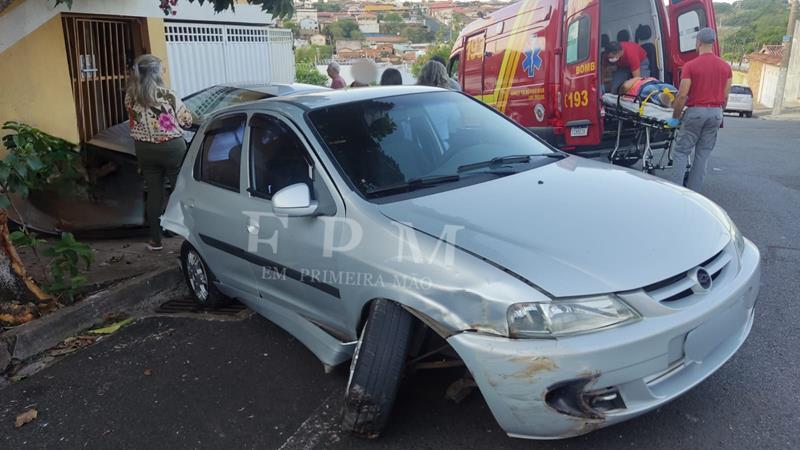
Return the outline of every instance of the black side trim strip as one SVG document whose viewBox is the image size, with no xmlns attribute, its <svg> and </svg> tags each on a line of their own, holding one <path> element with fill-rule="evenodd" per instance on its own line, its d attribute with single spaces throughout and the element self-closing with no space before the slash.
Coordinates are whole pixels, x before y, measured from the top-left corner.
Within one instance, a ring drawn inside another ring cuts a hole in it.
<svg viewBox="0 0 800 450">
<path fill-rule="evenodd" d="M 337 298 L 341 298 L 339 289 L 332 285 L 323 282 L 309 275 L 288 267 L 282 265 L 253 253 L 248 252 L 235 246 L 202 234 L 198 235 L 204 243 L 217 249 L 265 268 L 303 283 Z"/>
</svg>

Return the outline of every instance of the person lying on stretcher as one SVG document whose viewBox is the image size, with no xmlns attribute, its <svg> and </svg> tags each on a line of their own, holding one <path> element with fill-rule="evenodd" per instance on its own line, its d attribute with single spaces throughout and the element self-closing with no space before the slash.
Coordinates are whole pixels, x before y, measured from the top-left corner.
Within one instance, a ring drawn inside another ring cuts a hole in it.
<svg viewBox="0 0 800 450">
<path fill-rule="evenodd" d="M 677 87 L 671 84 L 663 82 L 653 77 L 635 77 L 626 81 L 620 86 L 619 95 L 634 97 L 653 104 L 668 108 L 672 107 L 678 91 Z"/>
</svg>

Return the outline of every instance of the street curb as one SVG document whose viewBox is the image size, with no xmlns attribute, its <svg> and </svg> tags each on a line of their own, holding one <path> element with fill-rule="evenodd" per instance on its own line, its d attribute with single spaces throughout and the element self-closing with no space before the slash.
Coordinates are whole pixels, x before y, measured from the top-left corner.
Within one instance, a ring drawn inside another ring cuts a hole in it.
<svg viewBox="0 0 800 450">
<path fill-rule="evenodd" d="M 156 304 L 161 300 L 157 294 L 174 289 L 183 283 L 182 273 L 176 265 L 171 264 L 114 285 L 108 289 L 98 292 L 75 304 L 56 311 L 41 318 L 12 329 L 5 333 L 0 341 L 0 353 L 5 339 L 8 348 L 7 353 L 16 360 L 24 360 L 50 348 L 67 338 L 95 325 L 110 316 L 122 313 L 132 313 Z M 6 369 L 0 365 L 0 372 Z"/>
</svg>

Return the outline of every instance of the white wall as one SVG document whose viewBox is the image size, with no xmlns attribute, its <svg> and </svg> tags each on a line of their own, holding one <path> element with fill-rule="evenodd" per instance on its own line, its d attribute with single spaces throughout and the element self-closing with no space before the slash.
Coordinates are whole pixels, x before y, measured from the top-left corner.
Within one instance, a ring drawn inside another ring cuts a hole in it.
<svg viewBox="0 0 800 450">
<path fill-rule="evenodd" d="M 787 81 L 784 98 L 786 102 L 795 102 L 800 101 L 800 21 L 798 21 L 795 28 L 791 54 L 787 76 Z"/>
<path fill-rule="evenodd" d="M 210 21 L 255 24 L 265 24 L 273 22 L 271 15 L 261 11 L 260 6 L 241 4 L 237 4 L 235 13 L 228 10 L 218 14 L 214 13 L 212 5 L 207 2 L 202 6 L 197 2 L 179 1 L 177 8 L 177 15 L 166 17 L 159 7 L 159 1 L 152 0 L 75 0 L 71 10 L 64 5 L 54 7 L 54 0 L 26 0 L 0 17 L 0 52 L 2 52 L 22 38 L 42 25 L 60 12 L 66 12 L 90 14 L 118 15 L 141 17 L 156 17 L 179 20 Z"/>
<path fill-rule="evenodd" d="M 760 103 L 765 106 L 773 108 L 780 68 L 778 66 L 770 65 L 764 65 L 763 67 L 762 78 L 760 88 Z"/>
</svg>

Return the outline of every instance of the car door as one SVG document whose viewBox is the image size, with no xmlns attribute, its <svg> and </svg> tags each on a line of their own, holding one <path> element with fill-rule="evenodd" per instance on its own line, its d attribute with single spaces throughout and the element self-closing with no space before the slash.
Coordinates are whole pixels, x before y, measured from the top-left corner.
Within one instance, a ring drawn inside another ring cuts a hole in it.
<svg viewBox="0 0 800 450">
<path fill-rule="evenodd" d="M 680 79 L 680 70 L 685 63 L 697 57 L 696 44 L 696 36 L 698 31 L 705 27 L 710 27 L 716 30 L 716 26 L 712 0 L 683 0 L 670 2 L 668 6 L 668 14 L 670 34 L 669 33 L 670 50 L 672 62 L 673 78 L 676 82 Z M 718 55 L 719 51 L 718 43 L 714 44 L 714 53 Z"/>
<path fill-rule="evenodd" d="M 571 147 L 599 144 L 603 131 L 603 124 L 600 117 L 598 68 L 600 67 L 599 58 L 599 0 L 587 0 L 582 2 L 570 2 L 566 18 L 566 30 L 564 34 L 563 53 L 564 66 L 561 77 L 562 95 L 560 104 L 565 130 L 565 145 Z"/>
<path fill-rule="evenodd" d="M 226 287 L 252 295 L 259 295 L 248 261 L 242 257 L 247 244 L 247 217 L 241 212 L 247 209 L 248 198 L 243 191 L 241 180 L 244 172 L 241 161 L 242 149 L 246 138 L 245 134 L 246 114 L 238 113 L 215 118 L 205 129 L 193 167 L 193 176 L 196 181 L 191 189 L 187 190 L 182 200 L 184 209 L 189 215 L 201 254 L 214 275 L 223 286 L 223 292 L 234 296 L 238 295 Z"/>
<path fill-rule="evenodd" d="M 332 332 L 347 336 L 343 306 L 339 289 L 345 280 L 339 269 L 335 254 L 329 251 L 336 242 L 334 238 L 343 232 L 343 208 L 338 207 L 331 193 L 336 191 L 328 188 L 303 136 L 291 122 L 275 114 L 253 114 L 249 122 L 249 144 L 248 149 L 250 209 L 247 213 L 251 219 L 248 229 L 251 234 L 251 245 L 248 250 L 253 256 L 251 269 L 255 273 L 260 295 L 266 301 L 273 301 L 298 313 Z M 313 198 L 319 205 L 316 215 L 300 217 L 277 216 L 272 211 L 272 197 L 282 189 L 302 182 L 309 186 Z M 326 243 L 326 227 L 331 227 L 327 236 L 330 242 Z"/>
</svg>

